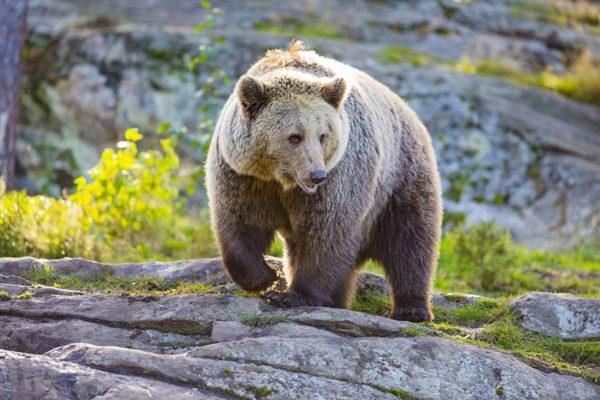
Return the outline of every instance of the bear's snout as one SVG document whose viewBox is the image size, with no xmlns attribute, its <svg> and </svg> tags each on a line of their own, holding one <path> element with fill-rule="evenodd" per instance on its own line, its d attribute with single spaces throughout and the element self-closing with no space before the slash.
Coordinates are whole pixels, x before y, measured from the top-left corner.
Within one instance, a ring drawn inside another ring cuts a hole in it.
<svg viewBox="0 0 600 400">
<path fill-rule="evenodd" d="M 322 170 L 318 170 L 310 174 L 310 176 L 311 182 L 316 185 L 317 185 L 323 182 L 327 179 L 327 173 Z"/>
</svg>

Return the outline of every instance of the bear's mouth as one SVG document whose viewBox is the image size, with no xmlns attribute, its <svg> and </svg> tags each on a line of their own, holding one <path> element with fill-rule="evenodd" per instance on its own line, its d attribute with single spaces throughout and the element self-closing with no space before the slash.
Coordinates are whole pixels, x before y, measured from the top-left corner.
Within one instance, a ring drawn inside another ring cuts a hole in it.
<svg viewBox="0 0 600 400">
<path fill-rule="evenodd" d="M 298 185 L 301 189 L 307 193 L 312 194 L 316 192 L 317 188 L 318 185 L 311 184 L 307 184 L 301 180 L 297 177 L 295 179 Z"/>
</svg>

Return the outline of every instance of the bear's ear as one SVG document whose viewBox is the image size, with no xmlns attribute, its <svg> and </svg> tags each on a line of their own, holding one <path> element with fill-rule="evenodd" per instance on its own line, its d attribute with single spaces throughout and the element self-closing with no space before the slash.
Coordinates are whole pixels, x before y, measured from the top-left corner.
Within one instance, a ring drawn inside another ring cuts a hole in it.
<svg viewBox="0 0 600 400">
<path fill-rule="evenodd" d="M 268 102 L 267 88 L 265 84 L 258 79 L 247 75 L 244 75 L 239 79 L 236 90 L 238 99 L 246 117 L 249 119 L 253 119 L 261 108 Z"/>
<path fill-rule="evenodd" d="M 345 98 L 347 89 L 347 85 L 345 79 L 341 77 L 336 77 L 322 86 L 321 90 L 321 94 L 323 98 L 327 103 L 331 104 L 334 108 L 339 109 Z"/>
</svg>

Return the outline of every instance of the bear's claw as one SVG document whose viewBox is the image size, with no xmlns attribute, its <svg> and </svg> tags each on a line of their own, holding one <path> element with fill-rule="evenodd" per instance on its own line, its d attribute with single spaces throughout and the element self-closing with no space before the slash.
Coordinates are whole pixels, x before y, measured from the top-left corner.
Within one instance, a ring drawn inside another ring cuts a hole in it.
<svg viewBox="0 0 600 400">
<path fill-rule="evenodd" d="M 307 299 L 302 296 L 292 292 L 283 292 L 275 290 L 270 290 L 264 293 L 265 300 L 270 304 L 277 307 L 283 308 L 287 308 L 303 306 L 311 305 L 307 300 Z"/>
<path fill-rule="evenodd" d="M 393 310 L 390 317 L 393 319 L 404 321 L 417 322 L 430 321 L 434 318 L 431 312 L 428 308 L 422 307 L 398 307 Z"/>
</svg>

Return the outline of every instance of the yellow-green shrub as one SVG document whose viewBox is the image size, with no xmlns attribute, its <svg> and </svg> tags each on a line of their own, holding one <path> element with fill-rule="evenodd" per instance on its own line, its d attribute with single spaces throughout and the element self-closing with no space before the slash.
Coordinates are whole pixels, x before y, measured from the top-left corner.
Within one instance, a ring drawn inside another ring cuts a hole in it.
<svg viewBox="0 0 600 400">
<path fill-rule="evenodd" d="M 161 150 L 139 151 L 136 143 L 144 137 L 135 129 L 130 129 L 125 132 L 125 140 L 118 143 L 117 148 L 104 150 L 97 165 L 89 171 L 89 177 L 80 177 L 75 180 L 76 190 L 68 199 L 79 205 L 84 212 L 83 221 L 85 229 L 94 237 L 95 251 L 102 257 L 124 259 L 146 257 L 153 253 L 160 253 L 163 245 L 173 230 L 174 218 L 182 214 L 184 204 L 179 195 L 183 182 L 178 175 L 179 159 L 169 138 L 161 140 Z"/>
<path fill-rule="evenodd" d="M 23 190 L 18 192 L 0 193 L 0 256 L 29 256 L 50 258 L 71 257 L 88 254 L 91 246 L 91 241 L 84 226 L 82 209 L 72 201 L 41 196 L 27 196 Z"/>
</svg>

